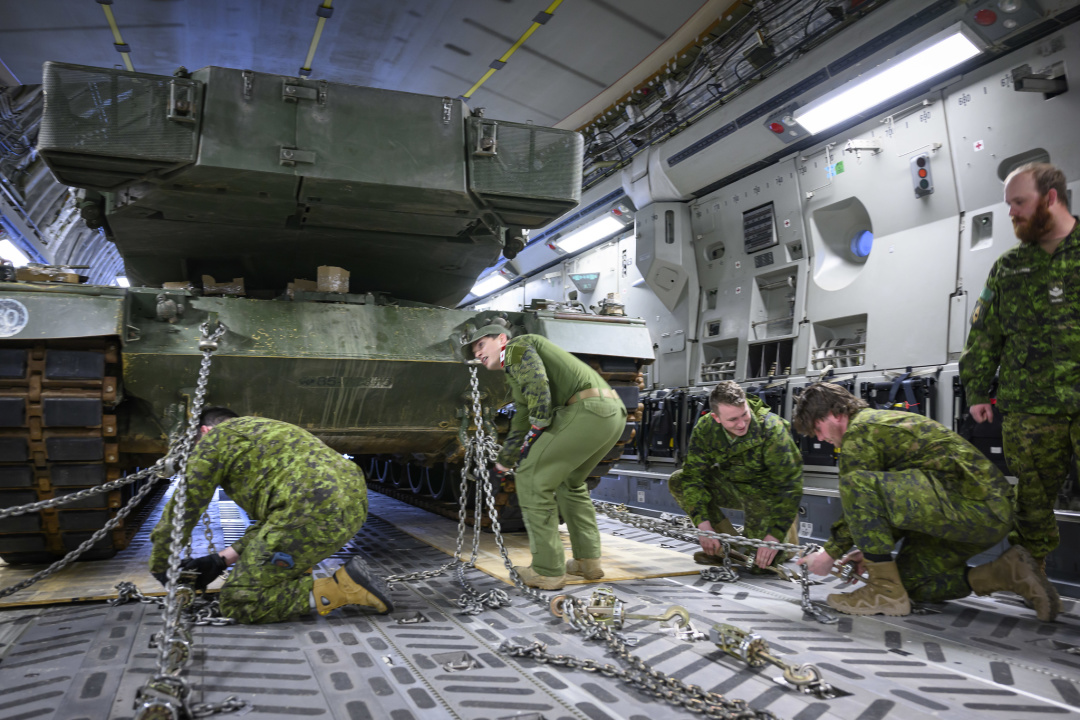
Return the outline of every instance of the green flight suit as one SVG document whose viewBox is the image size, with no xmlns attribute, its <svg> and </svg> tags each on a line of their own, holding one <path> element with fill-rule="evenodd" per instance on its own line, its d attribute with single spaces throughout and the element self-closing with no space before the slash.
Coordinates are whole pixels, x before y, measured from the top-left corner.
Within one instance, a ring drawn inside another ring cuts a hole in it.
<svg viewBox="0 0 1080 720">
<path fill-rule="evenodd" d="M 966 348 L 960 359 L 960 374 L 970 405 L 990 402 L 990 386 L 1000 366 L 997 406 L 1003 413 L 1003 448 L 1010 470 L 1018 479 L 1016 498 L 1016 524 L 1009 541 L 1026 547 L 1035 558 L 1044 558 L 1060 544 L 1054 508 L 1057 496 L 1067 477 L 1070 466 L 1080 454 L 1080 222 L 1051 255 L 1036 245 L 1021 244 L 1009 250 L 996 261 L 974 309 Z"/>
<path fill-rule="evenodd" d="M 187 491 L 182 527 L 185 544 L 219 484 L 255 523 L 231 546 L 240 556 L 219 595 L 222 614 L 243 623 L 275 622 L 309 612 L 313 580 L 309 569 L 338 550 L 364 525 L 368 506 L 366 484 L 359 467 L 303 429 L 284 422 L 260 417 L 239 417 L 217 424 L 197 443 L 187 463 Z M 164 572 L 167 567 L 173 502 L 171 498 L 159 523 L 152 532 L 151 572 Z"/>
<path fill-rule="evenodd" d="M 932 602 L 964 597 L 972 591 L 966 580 L 966 560 L 994 546 L 1007 535 L 1013 521 L 1013 490 L 1000 470 L 974 446 L 939 423 L 921 415 L 904 411 L 862 409 L 851 418 L 841 443 L 839 461 L 839 488 L 844 515 L 833 525 L 831 537 L 823 549 L 836 559 L 855 546 L 869 554 L 889 554 L 900 539 L 904 540 L 896 561 L 904 587 L 912 601 Z"/>
<path fill-rule="evenodd" d="M 542 336 L 523 335 L 510 340 L 505 347 L 504 366 L 516 409 L 508 436 L 497 461 L 505 467 L 516 467 L 515 481 L 519 503 L 529 538 L 533 570 L 542 576 L 562 576 L 565 572 L 565 554 L 558 531 L 560 513 L 567 526 L 574 557 L 580 559 L 600 558 L 601 547 L 595 512 L 586 482 L 589 473 L 615 444 L 625 429 L 627 412 L 622 400 L 602 396 L 579 399 L 571 404 L 566 404 L 581 391 L 594 388 L 610 392 L 609 386 L 595 370 Z M 521 445 L 531 426 L 545 429 L 519 466 Z"/>
<path fill-rule="evenodd" d="M 789 430 L 787 421 L 775 414 L 758 398 L 752 396 L 747 398 L 751 414 L 748 430 L 744 436 L 733 436 L 709 414 L 703 415 L 694 426 L 683 467 L 669 478 L 669 491 L 696 526 L 708 519 L 715 532 L 720 532 L 726 518 L 721 508 L 743 509 L 745 515 L 744 536 L 761 539 L 770 534 L 781 541 L 798 544 L 798 534 L 792 531 L 802 493 L 802 456 Z"/>
</svg>

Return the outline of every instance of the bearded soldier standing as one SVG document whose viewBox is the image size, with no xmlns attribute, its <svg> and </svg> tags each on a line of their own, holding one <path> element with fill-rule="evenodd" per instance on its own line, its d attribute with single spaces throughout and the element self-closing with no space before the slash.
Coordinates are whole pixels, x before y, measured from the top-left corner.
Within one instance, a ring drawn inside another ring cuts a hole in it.
<svg viewBox="0 0 1080 720">
<path fill-rule="evenodd" d="M 961 379 L 976 422 L 992 421 L 991 386 L 999 372 L 996 405 L 1003 415 L 1003 450 L 1010 472 L 1018 478 L 1015 526 L 1009 537 L 1010 543 L 1028 548 L 1045 576 L 1045 558 L 1060 544 L 1054 509 L 1055 501 L 1080 450 L 1080 225 L 1069 210 L 1065 176 L 1059 168 L 1045 163 L 1031 163 L 1015 169 L 1005 180 L 1005 198 L 1019 243 L 996 260 L 974 310 L 966 346 L 959 363 Z"/>
</svg>

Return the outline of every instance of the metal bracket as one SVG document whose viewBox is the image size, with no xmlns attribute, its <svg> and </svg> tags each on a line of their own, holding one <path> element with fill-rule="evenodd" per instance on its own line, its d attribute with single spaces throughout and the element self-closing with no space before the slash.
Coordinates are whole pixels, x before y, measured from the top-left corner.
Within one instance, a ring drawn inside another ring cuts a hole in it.
<svg viewBox="0 0 1080 720">
<path fill-rule="evenodd" d="M 479 156 L 497 156 L 497 122 L 493 121 L 483 121 L 478 124 L 477 131 L 476 145 L 473 154 Z"/>
<path fill-rule="evenodd" d="M 451 98 L 447 96 L 448 97 L 443 97 L 443 110 L 442 121 L 444 125 L 448 125 L 452 118 L 452 108 L 453 106 Z"/>
<path fill-rule="evenodd" d="M 319 99 L 319 94 L 316 89 L 293 84 L 287 80 L 283 81 L 282 96 L 283 100 L 289 102 L 297 102 L 301 99 L 310 100 L 315 100 Z"/>
<path fill-rule="evenodd" d="M 280 147 L 279 161 L 282 166 L 294 166 L 298 163 L 314 163 L 316 160 L 316 152 L 294 148 L 284 147 Z"/>
<path fill-rule="evenodd" d="M 196 87 L 189 81 L 174 79 L 169 80 L 169 95 L 167 109 L 167 119 L 171 121 L 193 125 L 196 121 Z"/>
<path fill-rule="evenodd" d="M 250 70 L 242 70 L 243 90 L 243 97 L 245 101 L 250 101 L 252 97 L 253 93 L 254 72 Z"/>
<path fill-rule="evenodd" d="M 325 106 L 327 101 L 328 93 L 328 81 L 324 80 L 320 80 L 318 83 L 317 93 L 318 99 L 318 104 L 321 106 Z"/>
</svg>

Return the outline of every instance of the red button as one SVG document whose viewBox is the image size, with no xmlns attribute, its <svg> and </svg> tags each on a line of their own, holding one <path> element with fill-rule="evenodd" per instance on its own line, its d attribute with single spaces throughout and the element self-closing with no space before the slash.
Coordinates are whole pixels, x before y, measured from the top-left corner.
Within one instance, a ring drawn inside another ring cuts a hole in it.
<svg viewBox="0 0 1080 720">
<path fill-rule="evenodd" d="M 918 176 L 921 178 L 925 178 L 927 175 L 927 171 L 924 169 L 919 169 L 918 172 Z"/>
<path fill-rule="evenodd" d="M 769 129 L 775 133 L 779 134 L 784 132 L 785 128 L 780 122 L 774 122 L 769 125 Z"/>
<path fill-rule="evenodd" d="M 995 24 L 997 20 L 997 14 L 993 11 L 989 9 L 983 9 L 975 13 L 974 19 L 977 24 L 984 26 L 989 26 Z"/>
</svg>

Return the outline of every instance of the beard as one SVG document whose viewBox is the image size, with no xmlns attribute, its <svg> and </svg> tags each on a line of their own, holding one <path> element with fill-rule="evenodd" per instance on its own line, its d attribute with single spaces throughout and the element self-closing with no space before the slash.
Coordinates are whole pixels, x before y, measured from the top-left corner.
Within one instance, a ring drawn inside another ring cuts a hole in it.
<svg viewBox="0 0 1080 720">
<path fill-rule="evenodd" d="M 1048 198 L 1042 197 L 1031 216 L 1025 220 L 1017 217 L 1012 218 L 1015 236 L 1023 243 L 1030 245 L 1038 244 L 1049 231 L 1052 219 L 1048 209 Z"/>
</svg>

